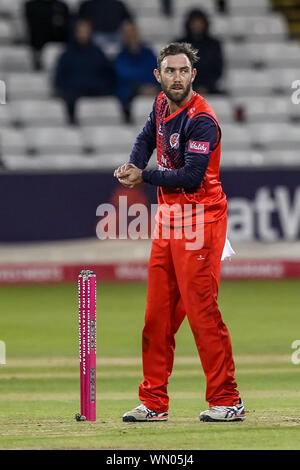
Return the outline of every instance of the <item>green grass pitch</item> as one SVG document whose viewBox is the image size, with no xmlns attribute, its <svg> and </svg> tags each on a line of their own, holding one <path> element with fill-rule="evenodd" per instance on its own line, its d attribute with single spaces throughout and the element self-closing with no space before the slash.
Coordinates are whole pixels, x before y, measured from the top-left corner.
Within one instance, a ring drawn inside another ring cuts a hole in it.
<svg viewBox="0 0 300 470">
<path fill-rule="evenodd" d="M 300 364 L 292 364 L 292 342 L 300 338 L 299 306 L 300 302 L 299 280 L 291 281 L 225 281 L 221 283 L 219 301 L 224 321 L 230 329 L 236 364 L 236 377 L 247 411 L 247 420 L 242 423 L 199 423 L 199 413 L 208 406 L 205 401 L 205 381 L 189 326 L 186 320 L 178 333 L 174 371 L 169 383 L 170 403 L 170 420 L 165 423 L 123 423 L 121 419 L 123 413 L 138 404 L 137 389 L 142 376 L 140 351 L 146 293 L 146 285 L 142 283 L 98 284 L 97 301 L 97 422 L 75 422 L 74 416 L 79 410 L 78 315 L 76 285 L 12 286 L 1 286 L 0 340 L 5 341 L 7 350 L 7 364 L 0 366 L 0 423 L 0 449 L 227 449 L 300 449 Z"/>
</svg>

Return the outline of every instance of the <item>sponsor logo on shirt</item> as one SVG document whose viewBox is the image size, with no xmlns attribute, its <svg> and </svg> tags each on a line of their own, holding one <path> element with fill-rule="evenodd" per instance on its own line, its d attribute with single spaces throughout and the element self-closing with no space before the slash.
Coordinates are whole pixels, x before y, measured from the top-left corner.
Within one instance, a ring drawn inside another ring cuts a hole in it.
<svg viewBox="0 0 300 470">
<path fill-rule="evenodd" d="M 188 151 L 196 153 L 207 154 L 209 153 L 210 149 L 210 142 L 204 142 L 189 140 L 188 145 Z"/>
<path fill-rule="evenodd" d="M 160 136 L 163 136 L 162 126 L 163 125 L 159 124 L 158 133 Z"/>
<path fill-rule="evenodd" d="M 178 133 L 173 133 L 170 137 L 170 144 L 171 148 L 178 149 L 179 147 L 179 140 L 180 134 Z"/>
</svg>

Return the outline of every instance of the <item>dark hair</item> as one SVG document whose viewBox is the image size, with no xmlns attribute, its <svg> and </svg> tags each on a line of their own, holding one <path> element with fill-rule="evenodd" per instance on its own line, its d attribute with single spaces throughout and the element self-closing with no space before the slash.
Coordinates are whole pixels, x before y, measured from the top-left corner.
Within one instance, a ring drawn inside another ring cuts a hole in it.
<svg viewBox="0 0 300 470">
<path fill-rule="evenodd" d="M 199 59 L 198 55 L 198 50 L 192 47 L 192 45 L 188 43 L 184 42 L 180 43 L 178 42 L 174 42 L 167 45 L 161 50 L 157 59 L 157 66 L 160 71 L 162 61 L 163 61 L 165 57 L 172 55 L 185 54 L 188 58 L 191 64 L 192 68 L 193 68 L 195 64 Z"/>
</svg>

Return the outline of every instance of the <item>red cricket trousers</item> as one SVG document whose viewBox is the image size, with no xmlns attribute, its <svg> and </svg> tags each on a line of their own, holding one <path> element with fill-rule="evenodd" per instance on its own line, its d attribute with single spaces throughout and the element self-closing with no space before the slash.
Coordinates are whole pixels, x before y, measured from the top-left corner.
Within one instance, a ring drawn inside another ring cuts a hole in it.
<svg viewBox="0 0 300 470">
<path fill-rule="evenodd" d="M 235 369 L 229 332 L 222 319 L 217 302 L 221 263 L 221 257 L 226 238 L 227 217 L 218 221 L 204 224 L 204 241 L 202 249 L 186 250 L 186 239 L 176 239 L 172 236 L 168 239 L 153 239 L 149 265 L 148 290 L 144 328 L 142 339 L 144 379 L 139 388 L 139 399 L 150 409 L 157 412 L 168 412 L 169 399 L 167 391 L 168 379 L 172 372 L 175 348 L 175 335 L 186 314 L 193 333 L 206 379 L 206 399 L 210 406 L 221 405 L 231 406 L 239 402 L 239 395 L 234 376 Z"/>
</svg>

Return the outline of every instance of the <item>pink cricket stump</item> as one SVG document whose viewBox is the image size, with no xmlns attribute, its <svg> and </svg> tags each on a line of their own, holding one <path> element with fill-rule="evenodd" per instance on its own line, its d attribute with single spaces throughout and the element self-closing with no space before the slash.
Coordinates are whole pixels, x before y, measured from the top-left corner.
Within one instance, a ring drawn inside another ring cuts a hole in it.
<svg viewBox="0 0 300 470">
<path fill-rule="evenodd" d="M 91 270 L 82 270 L 78 277 L 79 316 L 79 346 L 80 368 L 80 385 L 81 413 L 76 414 L 76 421 L 96 421 L 96 276 Z"/>
</svg>

